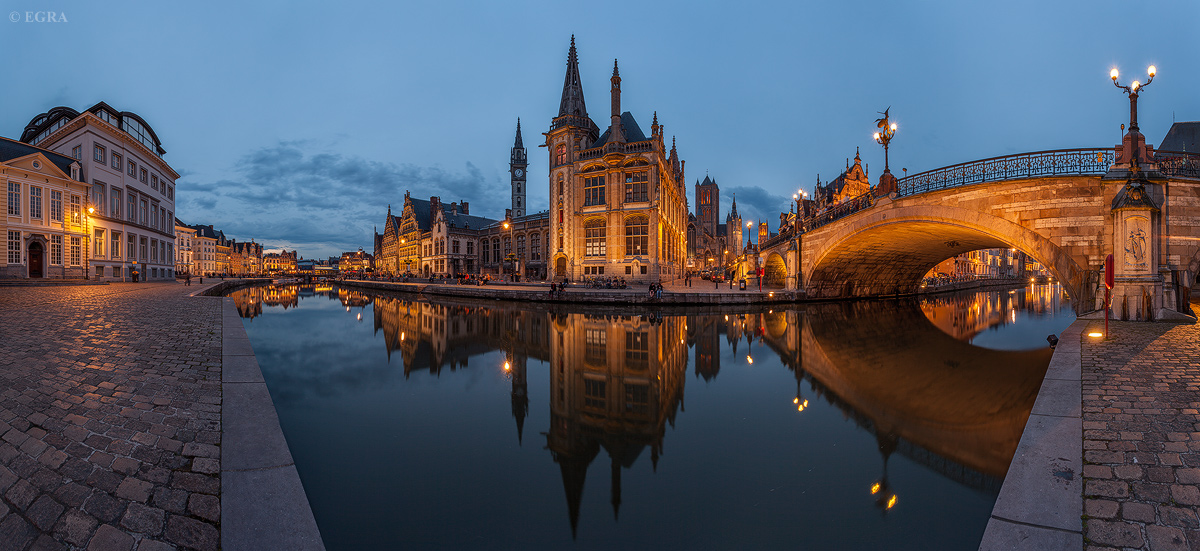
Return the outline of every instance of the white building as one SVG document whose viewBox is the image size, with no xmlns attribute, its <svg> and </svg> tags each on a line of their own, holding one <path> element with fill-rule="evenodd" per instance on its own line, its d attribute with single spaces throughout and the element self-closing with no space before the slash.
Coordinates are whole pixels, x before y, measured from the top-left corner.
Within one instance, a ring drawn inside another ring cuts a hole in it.
<svg viewBox="0 0 1200 551">
<path fill-rule="evenodd" d="M 136 268 L 143 280 L 174 280 L 175 266 L 174 220 L 176 172 L 161 158 L 165 151 L 151 126 L 134 113 L 118 111 L 101 101 L 82 113 L 68 107 L 57 107 L 34 117 L 24 130 L 20 141 L 70 156 L 82 165 L 81 180 L 89 185 L 91 193 L 83 197 L 85 213 L 89 213 L 86 253 L 89 258 L 91 278 L 120 281 L 130 279 Z"/>
<path fill-rule="evenodd" d="M 175 269 L 176 273 L 185 274 L 196 273 L 193 246 L 196 236 L 196 230 L 175 219 L 175 242 L 176 254 Z"/>
</svg>

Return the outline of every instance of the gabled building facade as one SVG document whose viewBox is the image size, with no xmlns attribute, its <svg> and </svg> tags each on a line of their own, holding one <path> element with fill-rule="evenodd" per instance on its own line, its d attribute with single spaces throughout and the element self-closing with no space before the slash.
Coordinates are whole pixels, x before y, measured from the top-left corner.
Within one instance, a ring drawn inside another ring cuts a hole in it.
<svg viewBox="0 0 1200 551">
<path fill-rule="evenodd" d="M 81 164 L 74 159 L 48 150 L 0 137 L 0 179 L 5 190 L 5 208 L 0 214 L 0 234 L 5 238 L 0 247 L 0 279 L 83 279 L 89 273 L 86 252 L 90 233 L 89 219 L 82 207 L 89 188 L 80 180 Z"/>
<path fill-rule="evenodd" d="M 654 114 L 650 137 L 644 134 L 631 113 L 621 109 L 622 82 L 616 62 L 610 80 L 611 111 L 608 128 L 602 134 L 587 113 L 581 81 L 576 48 L 572 37 L 559 112 L 545 134 L 545 145 L 550 151 L 549 173 L 551 272 L 554 279 L 594 276 L 622 276 L 638 283 L 682 277 L 686 260 L 686 227 L 688 211 L 684 184 L 684 166 L 673 144 L 669 152 L 665 148 L 663 129 Z"/>
</svg>

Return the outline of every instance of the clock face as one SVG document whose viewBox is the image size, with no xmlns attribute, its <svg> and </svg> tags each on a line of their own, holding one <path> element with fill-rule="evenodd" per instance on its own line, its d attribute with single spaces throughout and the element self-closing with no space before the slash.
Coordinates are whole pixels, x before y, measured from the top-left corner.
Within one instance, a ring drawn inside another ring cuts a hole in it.
<svg viewBox="0 0 1200 551">
<path fill-rule="evenodd" d="M 514 176 L 518 178 L 522 177 L 524 174 L 524 170 L 519 168 L 514 171 Z"/>
</svg>

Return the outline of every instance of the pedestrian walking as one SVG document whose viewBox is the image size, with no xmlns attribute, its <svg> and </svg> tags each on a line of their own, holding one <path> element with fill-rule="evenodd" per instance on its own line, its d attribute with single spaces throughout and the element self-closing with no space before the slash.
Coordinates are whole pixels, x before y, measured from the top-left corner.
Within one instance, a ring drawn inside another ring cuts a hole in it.
<svg viewBox="0 0 1200 551">
<path fill-rule="evenodd" d="M 185 277 L 185 286 L 190 286 L 191 284 L 191 276 L 189 272 Z"/>
</svg>

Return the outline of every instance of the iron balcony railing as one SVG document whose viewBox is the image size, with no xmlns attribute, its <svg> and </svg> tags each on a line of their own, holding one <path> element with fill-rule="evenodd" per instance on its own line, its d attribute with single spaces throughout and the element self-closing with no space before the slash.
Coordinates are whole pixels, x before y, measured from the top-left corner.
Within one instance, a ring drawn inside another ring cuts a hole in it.
<svg viewBox="0 0 1200 551">
<path fill-rule="evenodd" d="M 907 196 L 978 183 L 1044 176 L 1082 174 L 1104 174 L 1114 162 L 1115 148 L 1092 148 L 1087 149 L 1069 149 L 1044 151 L 1003 156 L 957 164 L 908 176 L 898 180 L 898 195 Z"/>
<path fill-rule="evenodd" d="M 1161 174 L 1168 177 L 1200 178 L 1200 153 L 1167 151 L 1155 151 L 1155 161 Z"/>
</svg>

